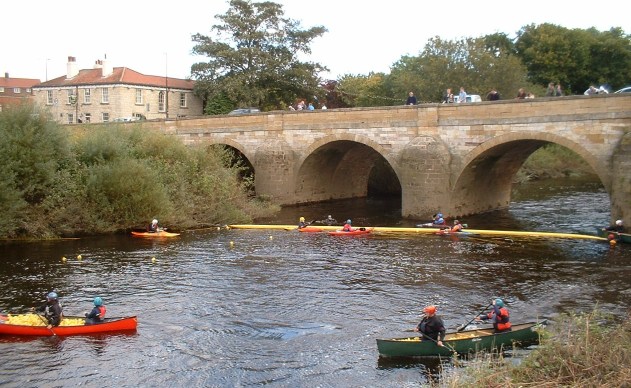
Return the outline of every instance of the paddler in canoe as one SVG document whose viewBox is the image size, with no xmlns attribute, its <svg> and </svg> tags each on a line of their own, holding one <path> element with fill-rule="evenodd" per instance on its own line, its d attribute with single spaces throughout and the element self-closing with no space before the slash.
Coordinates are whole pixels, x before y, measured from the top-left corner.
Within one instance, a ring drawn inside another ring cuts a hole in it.
<svg viewBox="0 0 631 388">
<path fill-rule="evenodd" d="M 479 322 L 481 321 L 492 320 L 493 326 L 495 333 L 499 333 L 511 331 L 511 325 L 509 317 L 510 316 L 509 312 L 504 303 L 502 299 L 497 298 L 492 301 L 493 310 L 487 314 L 476 317 L 475 320 Z"/>
<path fill-rule="evenodd" d="M 442 318 L 436 315 L 437 310 L 436 306 L 431 305 L 426 307 L 423 309 L 424 315 L 421 321 L 414 329 L 415 332 L 420 332 L 425 337 L 433 341 L 439 346 L 443 346 L 443 342 L 445 338 L 446 330 Z"/>
<path fill-rule="evenodd" d="M 106 313 L 106 308 L 101 297 L 98 296 L 94 298 L 93 303 L 94 307 L 90 312 L 85 314 L 86 319 L 85 322 L 86 325 L 90 324 L 94 324 L 101 323 L 104 321 Z"/>
<path fill-rule="evenodd" d="M 47 294 L 45 303 L 38 307 L 32 309 L 36 312 L 40 312 L 44 313 L 43 318 L 41 315 L 37 315 L 44 321 L 46 321 L 48 329 L 59 326 L 63 318 L 63 311 L 62 306 L 58 299 L 58 293 L 52 291 Z"/>
</svg>

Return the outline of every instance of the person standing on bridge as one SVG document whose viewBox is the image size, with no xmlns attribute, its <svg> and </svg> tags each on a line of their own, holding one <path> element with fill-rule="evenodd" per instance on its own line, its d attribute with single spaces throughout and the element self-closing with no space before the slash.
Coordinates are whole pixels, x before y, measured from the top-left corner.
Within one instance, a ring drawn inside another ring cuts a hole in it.
<svg viewBox="0 0 631 388">
<path fill-rule="evenodd" d="M 406 101 L 406 105 L 415 105 L 417 104 L 417 100 L 416 97 L 412 91 L 410 91 L 408 97 Z"/>
<path fill-rule="evenodd" d="M 458 98 L 458 103 L 464 103 L 466 102 L 466 98 L 467 94 L 464 88 L 464 87 L 461 86 Z"/>
</svg>

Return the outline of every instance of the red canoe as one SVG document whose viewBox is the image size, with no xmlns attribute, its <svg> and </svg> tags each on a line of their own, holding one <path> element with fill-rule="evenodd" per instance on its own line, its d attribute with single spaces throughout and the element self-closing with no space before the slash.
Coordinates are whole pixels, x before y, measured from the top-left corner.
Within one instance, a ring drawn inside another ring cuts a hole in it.
<svg viewBox="0 0 631 388">
<path fill-rule="evenodd" d="M 373 228 L 359 228 L 361 229 L 356 229 L 352 231 L 345 231 L 339 230 L 328 232 L 329 235 L 334 236 L 350 236 L 368 234 L 372 232 Z"/>
<path fill-rule="evenodd" d="M 178 233 L 173 233 L 165 231 L 153 232 L 142 232 L 132 231 L 131 234 L 135 237 L 159 238 L 166 237 L 175 237 L 181 235 Z"/>
<path fill-rule="evenodd" d="M 136 330 L 137 326 L 137 319 L 135 315 L 130 317 L 114 318 L 106 318 L 105 322 L 96 324 L 72 326 L 60 326 L 49 329 L 45 326 L 32 326 L 8 324 L 0 321 L 0 335 L 33 336 L 55 336 L 85 335 L 109 332 L 115 332 Z M 79 317 L 67 317 L 70 318 L 81 318 Z"/>
</svg>

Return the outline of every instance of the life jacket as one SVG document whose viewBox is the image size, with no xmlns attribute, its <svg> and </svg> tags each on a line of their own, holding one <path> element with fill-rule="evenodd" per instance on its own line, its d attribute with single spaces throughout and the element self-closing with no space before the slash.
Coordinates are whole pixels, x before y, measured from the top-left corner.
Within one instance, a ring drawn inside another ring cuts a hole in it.
<svg viewBox="0 0 631 388">
<path fill-rule="evenodd" d="M 499 315 L 495 315 L 495 313 L 491 312 L 487 315 L 489 319 L 494 319 L 494 328 L 498 331 L 505 331 L 511 329 L 511 324 L 509 321 L 509 314 L 508 310 L 504 307 L 499 309 Z"/>
<path fill-rule="evenodd" d="M 349 232 L 352 231 L 352 226 L 349 224 L 345 224 L 343 227 L 343 231 Z"/>
<path fill-rule="evenodd" d="M 106 313 L 106 307 L 102 305 L 100 306 L 98 306 L 99 314 L 98 320 L 104 320 Z"/>
</svg>

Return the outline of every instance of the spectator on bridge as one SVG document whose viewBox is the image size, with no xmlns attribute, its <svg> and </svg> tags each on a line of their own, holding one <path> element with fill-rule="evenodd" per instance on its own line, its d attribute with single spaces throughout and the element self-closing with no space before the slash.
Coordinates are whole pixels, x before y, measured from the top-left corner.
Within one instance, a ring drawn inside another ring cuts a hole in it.
<svg viewBox="0 0 631 388">
<path fill-rule="evenodd" d="M 321 109 L 324 110 L 328 109 L 326 105 L 324 104 L 322 104 Z"/>
<path fill-rule="evenodd" d="M 520 88 L 518 91 L 518 93 L 516 99 L 526 99 L 527 97 L 527 93 L 526 93 L 524 88 Z"/>
<path fill-rule="evenodd" d="M 594 95 L 598 94 L 598 90 L 594 85 L 590 85 L 590 86 L 584 93 L 584 95 Z"/>
<path fill-rule="evenodd" d="M 556 87 L 555 88 L 555 96 L 559 97 L 564 95 L 564 94 L 561 87 L 560 83 L 557 83 Z"/>
<path fill-rule="evenodd" d="M 500 100 L 500 95 L 494 87 L 487 95 L 487 100 L 490 101 L 495 101 Z"/>
<path fill-rule="evenodd" d="M 464 88 L 464 87 L 461 86 L 458 98 L 458 103 L 464 103 L 466 102 L 466 98 L 467 94 Z"/>
<path fill-rule="evenodd" d="M 554 82 L 550 82 L 548 85 L 546 92 L 546 97 L 552 97 L 556 95 L 555 85 Z"/>
<path fill-rule="evenodd" d="M 417 103 L 417 101 L 416 97 L 412 91 L 410 91 L 406 102 L 406 105 L 416 105 Z"/>
<path fill-rule="evenodd" d="M 306 101 L 302 100 L 297 104 L 297 110 L 304 110 L 306 106 L 305 107 L 305 102 Z"/>
<path fill-rule="evenodd" d="M 445 93 L 443 96 L 443 103 L 454 103 L 454 96 L 451 88 L 447 88 Z"/>
<path fill-rule="evenodd" d="M 307 110 L 311 111 L 315 110 L 315 108 L 313 104 L 314 103 L 309 103 L 307 109 Z"/>
</svg>

